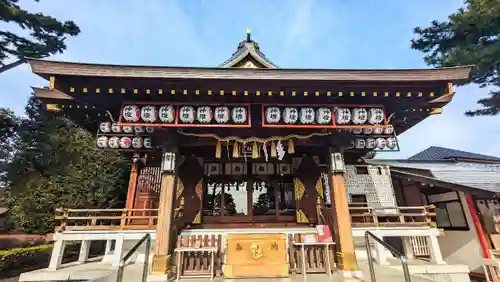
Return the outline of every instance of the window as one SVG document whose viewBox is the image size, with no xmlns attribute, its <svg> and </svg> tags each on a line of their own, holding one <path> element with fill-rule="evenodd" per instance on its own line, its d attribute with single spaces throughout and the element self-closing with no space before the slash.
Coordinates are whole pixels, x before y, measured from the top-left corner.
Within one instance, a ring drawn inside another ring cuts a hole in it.
<svg viewBox="0 0 500 282">
<path fill-rule="evenodd" d="M 254 181 L 252 189 L 252 206 L 253 216 L 274 215 L 276 214 L 276 206 L 275 191 L 274 187 L 270 183 L 263 181 Z"/>
<path fill-rule="evenodd" d="M 294 192 L 293 176 L 282 175 L 236 176 L 225 176 L 221 176 L 205 177 L 204 182 L 203 213 L 204 218 L 203 221 L 207 223 L 230 222 L 272 222 L 295 221 L 295 209 L 296 203 Z"/>
<path fill-rule="evenodd" d="M 357 166 L 355 167 L 356 171 L 356 174 L 368 174 L 368 168 L 365 166 Z"/>
<path fill-rule="evenodd" d="M 463 207 L 460 201 L 459 195 L 453 192 L 448 193 L 431 195 L 426 196 L 430 203 L 436 205 L 436 223 L 438 228 L 442 228 L 446 230 L 469 230 Z M 434 202 L 431 200 L 435 200 Z M 452 199 L 454 200 L 447 200 Z"/>
<path fill-rule="evenodd" d="M 224 216 L 248 216 L 248 207 L 247 192 L 248 194 L 247 185 L 247 181 L 234 181 L 236 182 L 231 182 L 226 185 L 227 189 L 225 190 L 224 197 Z"/>
</svg>

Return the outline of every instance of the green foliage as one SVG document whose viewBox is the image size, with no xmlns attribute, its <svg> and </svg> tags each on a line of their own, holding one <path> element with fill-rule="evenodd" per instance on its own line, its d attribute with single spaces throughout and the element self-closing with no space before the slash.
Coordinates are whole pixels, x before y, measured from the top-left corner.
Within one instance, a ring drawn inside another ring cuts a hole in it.
<svg viewBox="0 0 500 282">
<path fill-rule="evenodd" d="M 0 187 L 5 186 L 6 181 L 5 177 L 8 164 L 9 164 L 13 157 L 13 149 L 14 143 L 17 138 L 17 129 L 19 125 L 19 119 L 15 116 L 13 112 L 7 109 L 0 108 Z"/>
<path fill-rule="evenodd" d="M 21 120 L 17 130 L 17 139 L 14 146 L 14 155 L 8 166 L 6 178 L 8 186 L 0 202 L 9 207 L 9 226 L 17 232 L 42 234 L 53 231 L 55 223 L 54 216 L 55 209 L 59 207 L 80 208 L 98 208 L 121 207 L 125 198 L 129 169 L 129 163 L 114 152 L 104 152 L 95 150 L 95 137 L 85 130 L 77 126 L 67 119 L 45 112 L 37 100 L 32 96 L 26 108 L 27 118 Z"/>
<path fill-rule="evenodd" d="M 500 87 L 500 0 L 467 0 L 464 7 L 449 16 L 446 22 L 433 21 L 430 26 L 425 28 L 417 27 L 414 31 L 416 37 L 412 42 L 412 48 L 424 52 L 427 64 L 439 67 L 449 67 L 461 65 L 474 65 L 471 81 L 483 87 L 489 86 Z M 489 97 L 481 99 L 478 102 L 483 108 L 466 112 L 467 116 L 490 115 L 496 115 L 500 113 L 500 90 L 494 90 L 489 93 Z"/>
<path fill-rule="evenodd" d="M 0 20 L 7 23 L 11 23 L 15 24 L 21 28 L 24 35 L 27 31 L 29 36 L 20 35 L 6 29 L 0 30 L 0 72 L 9 69 L 11 65 L 15 66 L 24 61 L 25 57 L 40 58 L 63 52 L 66 48 L 65 40 L 67 36 L 75 36 L 79 34 L 80 30 L 78 26 L 72 21 L 61 22 L 54 18 L 40 13 L 31 13 L 25 10 L 18 5 L 18 0 L 0 0 Z M 17 58 L 17 62 L 6 65 L 6 60 L 10 58 Z"/>
<path fill-rule="evenodd" d="M 42 245 L 34 246 L 19 248 L 15 248 L 7 250 L 0 250 L 0 273 L 11 269 L 18 268 L 25 266 L 33 265 L 41 261 L 46 260 L 50 257 L 50 253 L 52 246 L 51 244 L 44 244 Z"/>
</svg>

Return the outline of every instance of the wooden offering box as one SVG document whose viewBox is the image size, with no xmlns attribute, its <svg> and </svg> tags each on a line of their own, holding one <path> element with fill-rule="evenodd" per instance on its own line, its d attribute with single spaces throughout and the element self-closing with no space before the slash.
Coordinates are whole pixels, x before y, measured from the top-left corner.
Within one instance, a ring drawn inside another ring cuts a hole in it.
<svg viewBox="0 0 500 282">
<path fill-rule="evenodd" d="M 289 267 L 287 261 L 286 234 L 233 234 L 227 236 L 226 261 L 223 268 L 225 278 L 262 277 L 287 277 L 289 273 Z"/>
</svg>

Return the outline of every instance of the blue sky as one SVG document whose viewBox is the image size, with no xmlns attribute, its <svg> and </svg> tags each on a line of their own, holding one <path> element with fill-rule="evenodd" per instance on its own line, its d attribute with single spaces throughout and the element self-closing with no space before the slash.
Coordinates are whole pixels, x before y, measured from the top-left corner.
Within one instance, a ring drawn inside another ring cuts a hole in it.
<svg viewBox="0 0 500 282">
<path fill-rule="evenodd" d="M 177 66 L 215 66 L 229 57 L 236 49 L 238 42 L 244 38 L 246 27 L 252 28 L 252 35 L 268 58 L 280 66 L 286 68 L 424 68 L 422 54 L 410 49 L 412 30 L 415 26 L 424 25 L 435 19 L 443 19 L 461 6 L 463 0 L 426 0 L 412 1 L 390 0 L 317 0 L 254 0 L 250 1 L 222 0 L 185 0 L 181 1 L 151 0 L 144 1 L 132 0 L 101 1 L 97 0 L 44 0 L 38 3 L 31 0 L 21 0 L 20 4 L 32 11 L 40 11 L 62 19 L 75 20 L 82 30 L 80 36 L 68 40 L 68 50 L 63 54 L 51 57 L 59 60 L 88 62 Z M 467 118 L 462 113 L 467 109 L 476 107 L 475 100 L 486 95 L 487 91 L 472 85 L 459 88 L 453 102 L 446 107 L 442 115 L 432 116 L 400 136 L 401 153 L 386 153 L 381 157 L 392 158 L 408 157 L 431 145 L 442 146 L 500 156 L 500 147 L 495 141 L 500 141 L 500 117 Z M 10 108 L 22 115 L 24 105 L 30 93 L 30 86 L 45 86 L 46 82 L 32 74 L 28 66 L 24 65 L 0 75 L 0 106 Z"/>
</svg>

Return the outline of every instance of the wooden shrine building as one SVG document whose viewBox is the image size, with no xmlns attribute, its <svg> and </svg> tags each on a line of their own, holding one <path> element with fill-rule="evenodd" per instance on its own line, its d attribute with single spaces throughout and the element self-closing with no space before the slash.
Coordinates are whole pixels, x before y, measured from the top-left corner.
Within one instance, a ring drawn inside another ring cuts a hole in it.
<svg viewBox="0 0 500 282">
<path fill-rule="evenodd" d="M 34 59 L 29 60 L 33 72 L 50 82 L 47 88 L 34 88 L 35 95 L 55 114 L 64 115 L 96 134 L 96 150 L 120 150 L 133 161 L 125 210 L 109 211 L 109 218 L 97 217 L 78 223 L 83 217 L 71 217 L 71 207 L 61 210 L 58 218 L 65 221 L 59 232 L 71 230 L 156 230 L 152 273 L 166 273 L 174 263 L 173 252 L 181 246 L 217 246 L 215 267 L 226 277 L 269 276 L 287 276 L 295 270 L 292 243 L 307 240 L 305 235 L 315 230 L 314 226 L 328 224 L 336 244 L 313 252 L 309 269 L 324 264 L 325 257 L 336 261 L 339 269 L 348 275 L 355 275 L 358 270 L 352 235 L 355 226 L 377 226 L 378 218 L 366 220 L 366 213 L 355 212 L 348 204 L 351 200 L 346 191 L 345 165 L 356 164 L 371 151 L 394 151 L 399 149 L 397 136 L 431 115 L 442 113 L 442 108 L 455 96 L 451 85 L 468 80 L 470 67 L 431 69 L 378 70 L 292 69 L 280 68 L 268 59 L 248 33 L 229 60 L 214 68 L 116 65 L 65 62 Z M 387 223 L 405 226 L 413 224 L 431 225 L 426 208 L 420 216 L 401 216 Z M 187 254 L 185 268 L 201 257 Z M 198 269 L 209 267 L 203 258 Z"/>
</svg>

